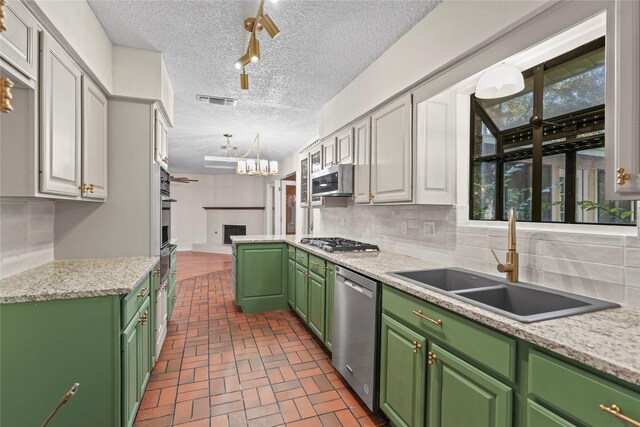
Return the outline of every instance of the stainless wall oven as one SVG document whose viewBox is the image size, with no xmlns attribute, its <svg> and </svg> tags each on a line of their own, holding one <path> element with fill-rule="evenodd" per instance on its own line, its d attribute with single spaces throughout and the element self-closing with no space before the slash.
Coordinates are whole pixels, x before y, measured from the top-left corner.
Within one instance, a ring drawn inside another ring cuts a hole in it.
<svg viewBox="0 0 640 427">
<path fill-rule="evenodd" d="M 170 198 L 170 174 L 165 170 L 161 168 L 160 173 L 160 185 L 161 207 L 161 240 L 160 261 L 161 283 L 163 283 L 169 274 L 170 268 L 170 255 L 174 245 L 171 245 L 171 204 L 177 200 Z"/>
</svg>

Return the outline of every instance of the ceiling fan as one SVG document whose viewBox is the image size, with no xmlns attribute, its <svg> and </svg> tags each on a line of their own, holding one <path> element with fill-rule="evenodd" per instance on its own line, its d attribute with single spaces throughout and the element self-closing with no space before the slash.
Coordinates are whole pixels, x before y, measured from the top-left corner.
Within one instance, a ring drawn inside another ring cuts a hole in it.
<svg viewBox="0 0 640 427">
<path fill-rule="evenodd" d="M 187 177 L 180 177 L 170 176 L 170 181 L 173 182 L 180 183 L 184 183 L 199 182 L 199 180 L 195 179 L 191 179 Z"/>
</svg>

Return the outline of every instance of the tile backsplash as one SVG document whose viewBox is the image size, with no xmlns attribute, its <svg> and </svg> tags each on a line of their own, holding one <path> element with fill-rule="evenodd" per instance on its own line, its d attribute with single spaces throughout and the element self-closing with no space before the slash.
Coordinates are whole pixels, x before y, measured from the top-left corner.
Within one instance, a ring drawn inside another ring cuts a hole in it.
<svg viewBox="0 0 640 427">
<path fill-rule="evenodd" d="M 500 257 L 505 257 L 507 238 L 506 226 L 500 227 L 494 224 L 480 225 L 468 222 L 468 209 L 463 206 L 352 206 L 345 208 L 317 209 L 314 213 L 314 235 L 337 235 L 378 244 L 381 249 L 497 275 L 496 264 L 490 249 L 494 249 Z M 520 280 L 553 288 L 640 307 L 640 239 L 636 234 L 636 229 L 632 229 L 633 236 L 600 234 L 555 228 L 551 231 L 537 231 L 520 226 L 517 233 L 517 248 L 520 259 Z"/>
<path fill-rule="evenodd" d="M 54 202 L 48 200 L 11 198 L 1 197 L 0 202 L 0 278 L 8 277 L 51 261 L 54 257 Z"/>
</svg>

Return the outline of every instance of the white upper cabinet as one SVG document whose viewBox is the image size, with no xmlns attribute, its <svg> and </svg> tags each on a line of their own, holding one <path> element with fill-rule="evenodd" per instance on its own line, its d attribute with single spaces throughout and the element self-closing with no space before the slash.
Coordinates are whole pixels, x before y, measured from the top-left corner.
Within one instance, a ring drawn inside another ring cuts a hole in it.
<svg viewBox="0 0 640 427">
<path fill-rule="evenodd" d="M 331 137 L 322 142 L 322 154 L 323 164 L 322 168 L 330 167 L 336 164 L 336 137 Z"/>
<path fill-rule="evenodd" d="M 29 13 L 24 5 L 18 1 L 6 1 L 5 10 L 5 19 L 6 31 L 0 33 L 0 50 L 3 61 L 4 60 L 31 80 L 36 81 L 38 76 L 38 57 L 37 53 L 38 39 L 38 25 L 36 19 Z"/>
<path fill-rule="evenodd" d="M 370 133 L 371 121 L 370 116 L 358 122 L 354 127 L 354 147 L 355 147 L 353 160 L 354 166 L 354 193 L 353 197 L 356 203 L 363 203 L 368 204 L 370 201 L 370 183 L 371 147 Z"/>
<path fill-rule="evenodd" d="M 371 120 L 371 190 L 373 198 L 373 203 L 403 203 L 412 201 L 412 144 L 411 95 L 407 94 L 389 104 L 373 114 Z"/>
<path fill-rule="evenodd" d="M 313 174 L 322 170 L 323 160 L 323 153 L 322 146 L 318 146 L 318 147 L 309 152 L 309 161 L 310 173 Z M 318 196 L 313 196 L 312 191 L 312 187 L 313 186 L 309 185 L 310 197 L 310 206 L 323 206 L 323 198 Z"/>
<path fill-rule="evenodd" d="M 413 93 L 414 101 L 416 151 L 414 156 L 415 178 L 415 204 L 430 204 L 449 205 L 455 203 L 455 171 L 456 161 L 455 157 L 456 135 L 456 94 L 452 92 L 445 92 L 427 99 L 428 95 L 424 86 Z"/>
<path fill-rule="evenodd" d="M 81 163 L 81 85 L 82 73 L 80 69 L 58 43 L 46 34 L 42 32 L 41 49 L 41 78 L 40 83 L 41 99 L 40 134 L 41 138 L 40 165 L 41 169 L 40 184 L 40 191 L 44 193 L 78 197 L 80 193 Z"/>
<path fill-rule="evenodd" d="M 163 167 L 168 169 L 168 126 L 163 114 L 157 107 L 154 108 L 155 122 L 154 141 L 155 161 Z"/>
<path fill-rule="evenodd" d="M 85 76 L 83 80 L 83 111 L 82 118 L 83 128 L 82 151 L 82 182 L 87 187 L 82 196 L 86 198 L 96 198 L 103 199 L 107 197 L 107 99 L 97 86 Z"/>
<path fill-rule="evenodd" d="M 336 160 L 337 164 L 346 164 L 353 163 L 353 151 L 354 147 L 353 140 L 353 135 L 354 131 L 352 127 L 349 127 L 337 135 L 335 140 L 336 148 Z"/>
<path fill-rule="evenodd" d="M 607 15 L 607 81 L 606 118 L 607 140 L 605 145 L 607 167 L 606 165 L 607 200 L 640 200 L 640 1 L 616 1 Z"/>
</svg>

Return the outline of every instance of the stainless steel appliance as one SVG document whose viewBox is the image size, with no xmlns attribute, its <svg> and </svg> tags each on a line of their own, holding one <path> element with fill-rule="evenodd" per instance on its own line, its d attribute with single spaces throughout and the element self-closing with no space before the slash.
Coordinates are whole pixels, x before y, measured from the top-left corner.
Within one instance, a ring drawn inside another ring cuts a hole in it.
<svg viewBox="0 0 640 427">
<path fill-rule="evenodd" d="M 327 252 L 341 252 L 364 251 L 379 251 L 379 247 L 376 245 L 335 237 L 320 237 L 316 238 L 302 238 L 300 242 L 306 244 L 320 248 Z"/>
<path fill-rule="evenodd" d="M 377 282 L 340 266 L 336 266 L 335 271 L 333 331 L 332 340 L 332 363 L 371 411 L 376 411 L 378 406 L 377 385 L 378 355 L 379 305 L 379 287 Z"/>
<path fill-rule="evenodd" d="M 333 197 L 350 197 L 353 193 L 353 165 L 349 164 L 341 164 L 326 168 L 320 171 L 311 174 L 311 190 L 312 196 Z"/>
<path fill-rule="evenodd" d="M 161 276 L 161 282 L 163 284 L 169 273 L 170 265 L 170 254 L 173 246 L 170 245 L 171 235 L 171 203 L 176 202 L 176 200 L 170 197 L 170 174 L 162 168 L 160 170 L 160 185 L 161 207 L 161 248 L 160 252 L 161 260 L 160 272 Z"/>
</svg>

